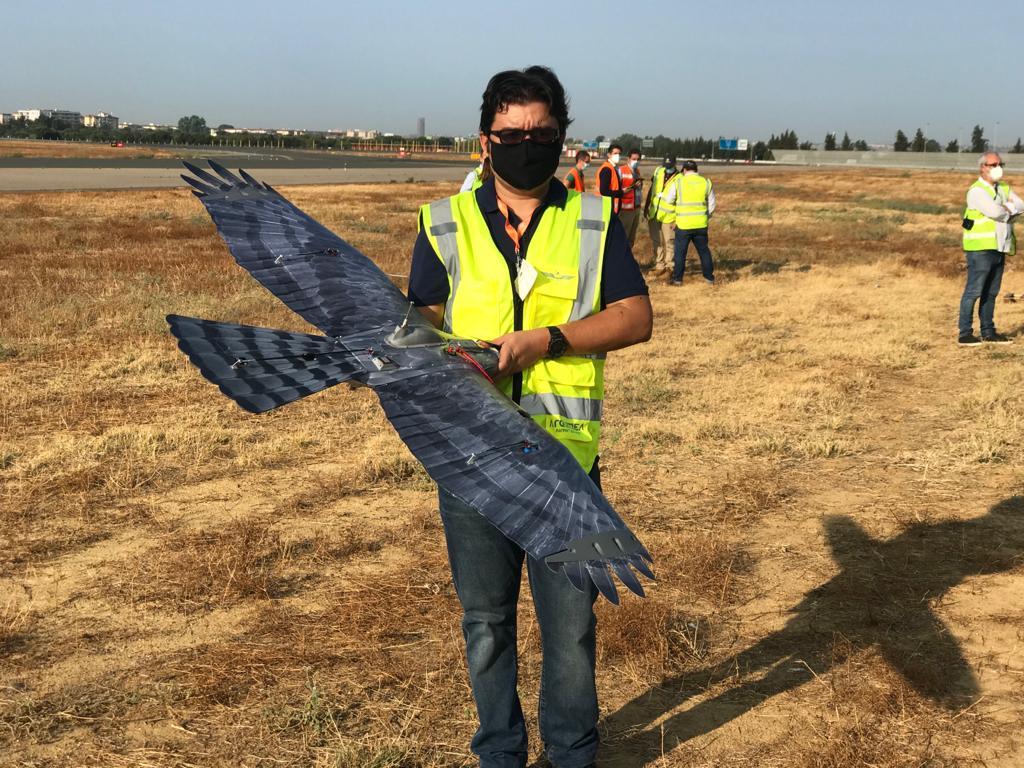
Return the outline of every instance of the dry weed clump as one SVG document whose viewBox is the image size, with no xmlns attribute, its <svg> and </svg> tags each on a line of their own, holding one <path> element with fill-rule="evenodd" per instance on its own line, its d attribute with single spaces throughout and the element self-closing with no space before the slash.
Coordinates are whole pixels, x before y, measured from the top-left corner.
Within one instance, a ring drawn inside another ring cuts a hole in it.
<svg viewBox="0 0 1024 768">
<path fill-rule="evenodd" d="M 287 583 L 283 572 L 292 557 L 292 546 L 283 540 L 281 534 L 262 523 L 250 520 L 238 520 L 215 532 L 173 533 L 172 539 L 142 553 L 118 569 L 125 596 L 131 603 L 160 602 L 176 610 L 193 611 L 224 607 L 250 599 L 267 600 L 285 595 Z"/>
<path fill-rule="evenodd" d="M 9 655 L 24 639 L 31 630 L 34 618 L 31 611 L 23 601 L 18 601 L 10 598 L 0 605 L 0 654 Z"/>
</svg>

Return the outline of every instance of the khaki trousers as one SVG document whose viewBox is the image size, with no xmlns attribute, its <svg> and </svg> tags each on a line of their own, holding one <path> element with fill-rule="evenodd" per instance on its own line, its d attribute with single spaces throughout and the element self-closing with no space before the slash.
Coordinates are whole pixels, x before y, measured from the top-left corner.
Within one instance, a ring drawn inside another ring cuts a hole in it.
<svg viewBox="0 0 1024 768">
<path fill-rule="evenodd" d="M 671 223 L 661 223 L 653 219 L 648 222 L 654 257 L 653 269 L 671 271 L 673 267 L 675 231 L 675 225 Z"/>
<path fill-rule="evenodd" d="M 626 232 L 630 247 L 634 246 L 639 220 L 639 211 L 635 209 L 631 210 L 623 210 L 619 212 L 618 216 Z"/>
</svg>

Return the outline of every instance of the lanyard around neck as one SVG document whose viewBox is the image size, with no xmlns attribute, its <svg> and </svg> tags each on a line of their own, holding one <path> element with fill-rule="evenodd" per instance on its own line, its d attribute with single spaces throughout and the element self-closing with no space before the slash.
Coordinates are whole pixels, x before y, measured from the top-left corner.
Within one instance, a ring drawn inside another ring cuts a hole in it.
<svg viewBox="0 0 1024 768">
<path fill-rule="evenodd" d="M 506 233 L 513 242 L 516 256 L 520 261 L 521 239 L 529 226 L 532 216 L 521 220 L 518 225 L 513 225 L 510 220 L 508 207 L 501 199 L 497 200 L 499 211 L 503 214 L 505 221 L 504 225 Z"/>
</svg>

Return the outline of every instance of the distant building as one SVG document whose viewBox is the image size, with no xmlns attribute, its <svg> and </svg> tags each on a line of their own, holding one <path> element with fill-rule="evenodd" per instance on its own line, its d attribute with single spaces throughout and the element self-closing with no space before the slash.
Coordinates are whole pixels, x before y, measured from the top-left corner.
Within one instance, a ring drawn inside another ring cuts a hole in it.
<svg viewBox="0 0 1024 768">
<path fill-rule="evenodd" d="M 379 131 L 374 130 L 348 129 L 343 131 L 331 131 L 328 133 L 346 138 L 369 139 L 375 139 L 380 135 Z"/>
<path fill-rule="evenodd" d="M 28 121 L 33 122 L 37 121 L 43 118 L 47 118 L 70 125 L 82 125 L 83 121 L 83 117 L 81 113 L 76 111 L 55 109 L 28 109 L 26 110 L 19 110 L 13 113 L 15 118 L 23 118 Z"/>
<path fill-rule="evenodd" d="M 13 114 L 9 113 L 4 113 L 0 112 L 0 125 L 7 124 L 11 123 L 15 119 Z"/>
<path fill-rule="evenodd" d="M 419 117 L 417 120 L 417 130 L 416 137 L 425 137 L 425 117 Z"/>
<path fill-rule="evenodd" d="M 107 129 L 117 129 L 119 124 L 119 117 L 101 111 L 95 114 L 88 114 L 83 117 L 83 126 L 88 127 Z"/>
</svg>

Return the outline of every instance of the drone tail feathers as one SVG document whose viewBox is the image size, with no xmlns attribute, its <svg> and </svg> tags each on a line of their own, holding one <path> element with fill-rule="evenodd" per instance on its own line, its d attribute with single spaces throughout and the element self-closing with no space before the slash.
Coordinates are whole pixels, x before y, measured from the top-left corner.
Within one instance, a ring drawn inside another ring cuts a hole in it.
<svg viewBox="0 0 1024 768">
<path fill-rule="evenodd" d="M 248 412 L 261 413 L 321 391 L 363 373 L 363 367 L 347 350 L 328 337 L 242 325 L 223 323 L 170 314 L 167 319 L 171 332 L 178 340 L 179 347 L 207 379 L 218 386 L 223 393 Z"/>
</svg>

